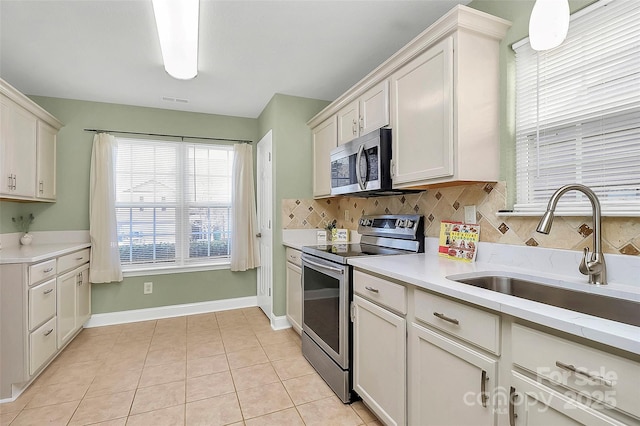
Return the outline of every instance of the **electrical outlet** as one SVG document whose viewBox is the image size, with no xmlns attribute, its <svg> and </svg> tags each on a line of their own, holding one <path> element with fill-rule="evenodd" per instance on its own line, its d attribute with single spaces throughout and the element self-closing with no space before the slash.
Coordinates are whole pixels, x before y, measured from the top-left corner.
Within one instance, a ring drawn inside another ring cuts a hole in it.
<svg viewBox="0 0 640 426">
<path fill-rule="evenodd" d="M 464 206 L 464 222 L 470 224 L 475 224 L 477 220 L 476 217 L 476 208 L 475 204 L 470 206 Z"/>
<path fill-rule="evenodd" d="M 153 283 L 151 282 L 146 282 L 144 283 L 143 292 L 145 294 L 149 294 L 153 293 Z"/>
<path fill-rule="evenodd" d="M 345 222 L 348 222 L 350 219 L 350 212 L 349 210 L 345 210 L 344 213 L 344 218 Z"/>
</svg>

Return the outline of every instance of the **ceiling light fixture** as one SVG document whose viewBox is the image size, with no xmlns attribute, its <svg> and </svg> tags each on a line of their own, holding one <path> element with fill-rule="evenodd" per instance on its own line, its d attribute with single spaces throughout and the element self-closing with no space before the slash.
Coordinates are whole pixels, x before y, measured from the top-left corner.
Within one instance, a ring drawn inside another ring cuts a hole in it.
<svg viewBox="0 0 640 426">
<path fill-rule="evenodd" d="M 532 49 L 539 51 L 552 49 L 560 45 L 566 37 L 568 32 L 570 17 L 570 12 L 568 0 L 536 0 L 530 17 L 529 28 L 529 39 Z"/>
<path fill-rule="evenodd" d="M 165 69 L 169 75 L 177 79 L 187 80 L 193 78 L 197 75 L 199 6 L 199 0 L 152 0 L 154 12 L 164 63 Z"/>
</svg>

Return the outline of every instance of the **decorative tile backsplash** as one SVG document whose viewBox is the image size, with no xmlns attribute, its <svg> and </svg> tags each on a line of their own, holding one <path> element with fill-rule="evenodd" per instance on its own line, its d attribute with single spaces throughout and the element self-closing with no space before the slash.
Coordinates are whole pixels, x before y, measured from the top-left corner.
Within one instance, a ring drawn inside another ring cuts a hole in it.
<svg viewBox="0 0 640 426">
<path fill-rule="evenodd" d="M 535 232 L 539 217 L 498 217 L 495 212 L 506 207 L 506 185 L 502 182 L 448 187 L 411 194 L 372 198 L 340 197 L 317 200 L 301 199 L 285 199 L 282 203 L 282 217 L 283 229 L 299 229 L 324 228 L 327 222 L 336 220 L 338 227 L 356 230 L 358 218 L 365 214 L 421 214 L 425 216 L 425 236 L 438 237 L 440 220 L 464 221 L 464 206 L 477 205 L 477 221 L 481 226 L 480 241 L 496 243 L 576 250 L 581 250 L 585 247 L 592 247 L 592 217 L 556 217 L 550 235 L 545 235 Z M 604 252 L 640 256 L 640 218 L 604 217 L 602 223 Z M 348 209 L 349 220 L 345 220 L 345 213 Z"/>
</svg>

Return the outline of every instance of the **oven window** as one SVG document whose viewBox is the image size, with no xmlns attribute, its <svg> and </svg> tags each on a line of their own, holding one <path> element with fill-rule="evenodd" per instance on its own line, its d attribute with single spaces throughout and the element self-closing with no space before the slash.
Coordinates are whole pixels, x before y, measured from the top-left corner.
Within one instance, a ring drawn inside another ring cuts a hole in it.
<svg viewBox="0 0 640 426">
<path fill-rule="evenodd" d="M 340 302 L 340 281 L 337 279 L 324 274 L 308 267 L 305 267 L 304 274 L 304 299 L 303 322 L 307 326 L 330 347 L 338 354 L 340 354 L 340 349 L 339 345 L 340 333 L 339 325 L 340 319 L 340 314 L 339 310 Z"/>
</svg>

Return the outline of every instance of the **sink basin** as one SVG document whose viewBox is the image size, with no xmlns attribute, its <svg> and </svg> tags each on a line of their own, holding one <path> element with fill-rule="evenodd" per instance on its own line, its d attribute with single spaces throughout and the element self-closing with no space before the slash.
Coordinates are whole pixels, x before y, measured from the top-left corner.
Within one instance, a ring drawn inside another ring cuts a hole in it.
<svg viewBox="0 0 640 426">
<path fill-rule="evenodd" d="M 533 281 L 506 275 L 492 275 L 480 276 L 454 275 L 446 278 L 454 281 L 493 291 L 570 310 L 587 314 L 640 327 L 640 302 L 622 299 L 556 287 Z"/>
</svg>

